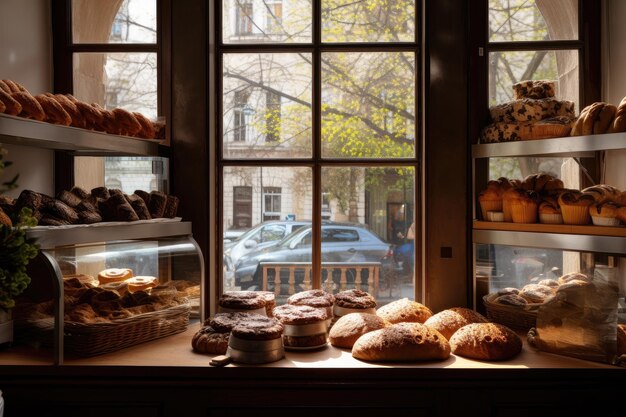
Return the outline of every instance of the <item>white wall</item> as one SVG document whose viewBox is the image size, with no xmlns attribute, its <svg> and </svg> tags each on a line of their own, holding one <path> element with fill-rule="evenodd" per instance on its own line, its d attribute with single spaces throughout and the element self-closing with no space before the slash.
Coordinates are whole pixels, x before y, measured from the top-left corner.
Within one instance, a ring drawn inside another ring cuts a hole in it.
<svg viewBox="0 0 626 417">
<path fill-rule="evenodd" d="M 10 79 L 20 82 L 33 94 L 52 91 L 52 39 L 50 5 L 48 0 L 0 0 L 0 79 Z M 9 153 L 6 159 L 12 161 L 14 165 L 6 170 L 2 180 L 6 180 L 19 173 L 18 189 L 7 194 L 17 196 L 22 189 L 30 189 L 52 195 L 54 191 L 53 176 L 53 165 L 54 155 L 53 151 L 10 145 L 2 145 Z"/>
<path fill-rule="evenodd" d="M 603 32 L 603 100 L 616 105 L 626 96 L 626 26 L 623 21 L 626 17 L 626 0 L 607 0 L 604 4 L 604 18 L 607 23 Z M 604 182 L 626 191 L 626 150 L 606 152 L 606 168 Z"/>
</svg>

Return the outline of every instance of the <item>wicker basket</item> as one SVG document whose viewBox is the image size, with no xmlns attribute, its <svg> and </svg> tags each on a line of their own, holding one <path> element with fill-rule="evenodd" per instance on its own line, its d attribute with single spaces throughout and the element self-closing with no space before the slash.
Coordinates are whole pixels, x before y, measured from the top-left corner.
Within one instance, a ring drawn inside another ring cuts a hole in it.
<svg viewBox="0 0 626 417">
<path fill-rule="evenodd" d="M 541 304 L 528 304 L 522 307 L 513 306 L 501 304 L 494 301 L 498 296 L 497 293 L 488 294 L 483 297 L 483 302 L 486 310 L 487 318 L 491 321 L 519 330 L 528 330 L 536 325 L 537 311 Z"/>
<path fill-rule="evenodd" d="M 149 341 L 185 331 L 188 326 L 191 308 L 189 302 L 165 309 L 103 323 L 83 323 L 65 321 L 64 326 L 64 344 L 66 353 L 78 356 L 87 357 L 108 353 Z M 46 346 L 52 346 L 54 323 L 53 319 L 40 320 L 21 323 L 20 330 L 21 339 L 31 341 L 35 340 Z"/>
</svg>

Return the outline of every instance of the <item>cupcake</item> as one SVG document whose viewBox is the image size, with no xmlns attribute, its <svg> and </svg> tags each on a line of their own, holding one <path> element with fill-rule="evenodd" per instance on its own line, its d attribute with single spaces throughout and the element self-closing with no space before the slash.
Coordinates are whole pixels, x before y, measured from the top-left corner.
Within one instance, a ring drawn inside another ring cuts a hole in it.
<svg viewBox="0 0 626 417">
<path fill-rule="evenodd" d="M 612 186 L 604 184 L 598 184 L 584 189 L 581 191 L 585 194 L 591 195 L 594 199 L 596 203 L 612 202 L 616 202 L 619 198 L 621 194 L 620 190 Z"/>
<path fill-rule="evenodd" d="M 482 220 L 488 220 L 488 212 L 493 211 L 497 212 L 502 211 L 502 197 L 503 191 L 499 182 L 497 181 L 489 181 L 487 188 L 479 193 L 478 200 L 481 208 Z"/>
<path fill-rule="evenodd" d="M 599 226 L 617 226 L 620 224 L 620 220 L 617 217 L 617 212 L 619 208 L 616 204 L 608 202 L 603 203 L 596 203 L 589 206 L 589 211 L 593 224 Z"/>
<path fill-rule="evenodd" d="M 591 218 L 588 207 L 595 203 L 594 197 L 588 194 L 585 194 L 577 190 L 569 190 L 559 194 L 558 203 L 561 209 L 564 224 L 578 225 L 590 224 Z"/>
<path fill-rule="evenodd" d="M 526 191 L 518 188 L 515 193 L 511 193 L 509 197 L 509 201 L 511 212 L 512 221 L 515 223 L 537 223 L 537 218 L 538 204 L 539 198 L 537 193 L 533 191 Z"/>
<path fill-rule="evenodd" d="M 561 212 L 556 199 L 549 198 L 551 199 L 544 199 L 540 204 L 538 209 L 539 217 L 539 222 L 545 224 L 562 224 L 563 220 Z"/>
<path fill-rule="evenodd" d="M 503 194 L 503 206 L 502 208 L 504 220 L 506 222 L 512 222 L 512 214 L 511 203 L 512 199 L 517 198 L 519 191 L 523 189 L 517 187 L 513 187 L 506 190 Z"/>
</svg>

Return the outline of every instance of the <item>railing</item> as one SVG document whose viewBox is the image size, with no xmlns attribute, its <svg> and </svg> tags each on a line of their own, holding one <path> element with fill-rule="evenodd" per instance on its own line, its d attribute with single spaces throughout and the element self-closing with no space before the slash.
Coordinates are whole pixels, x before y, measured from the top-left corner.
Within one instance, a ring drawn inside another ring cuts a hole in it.
<svg viewBox="0 0 626 417">
<path fill-rule="evenodd" d="M 375 298 L 378 294 L 381 262 L 361 262 L 357 263 L 345 262 L 322 262 L 322 289 L 330 293 L 347 290 L 349 287 L 359 289 L 366 288 Z M 300 291 L 312 289 L 311 268 L 311 263 L 305 262 L 261 262 L 262 274 L 262 286 L 264 291 L 268 291 L 268 280 L 270 276 L 270 271 L 274 271 L 273 278 L 274 292 L 277 296 L 281 294 L 283 286 L 283 276 L 282 271 L 288 270 L 287 285 L 287 294 L 281 295 L 291 295 Z M 303 278 L 301 283 L 296 283 L 296 275 L 297 271 L 302 271 Z M 338 283 L 333 279 L 335 270 L 339 271 Z M 367 275 L 363 274 L 367 270 Z"/>
</svg>

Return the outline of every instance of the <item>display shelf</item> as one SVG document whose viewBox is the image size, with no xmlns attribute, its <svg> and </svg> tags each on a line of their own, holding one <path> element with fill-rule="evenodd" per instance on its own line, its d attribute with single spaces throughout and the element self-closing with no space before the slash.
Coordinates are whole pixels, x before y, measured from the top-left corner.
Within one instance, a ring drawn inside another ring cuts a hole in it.
<svg viewBox="0 0 626 417">
<path fill-rule="evenodd" d="M 56 150 L 68 151 L 76 155 L 91 156 L 119 156 L 123 155 L 136 156 L 158 156 L 161 141 L 135 138 L 110 134 L 77 128 L 52 124 L 23 118 L 0 114 L 0 142 L 10 144 Z"/>
<path fill-rule="evenodd" d="M 27 231 L 27 237 L 36 239 L 41 249 L 52 249 L 59 246 L 74 245 L 96 242 L 107 242 L 123 240 L 145 239 L 178 236 L 191 235 L 192 231 L 191 222 L 182 222 L 178 219 L 160 219 L 147 221 L 99 223 L 88 225 L 62 226 L 56 227 L 36 227 Z"/>
<path fill-rule="evenodd" d="M 551 156 L 574 157 L 591 157 L 595 151 L 626 149 L 626 133 L 614 133 L 610 134 L 568 137 L 548 139 L 520 141 L 499 143 L 479 144 L 472 146 L 472 156 L 475 160 L 479 158 L 506 157 Z"/>
<path fill-rule="evenodd" d="M 538 224 L 535 229 L 531 228 L 514 230 L 506 226 L 510 224 L 503 223 L 500 229 L 494 227 L 490 228 L 482 228 L 483 222 L 476 222 L 473 232 L 473 243 L 478 244 L 489 244 L 552 249 L 615 254 L 626 254 L 626 239 L 622 236 L 615 236 L 591 234 L 583 234 L 577 231 L 567 232 L 569 226 L 565 226 L 558 231 L 545 231 Z"/>
</svg>

